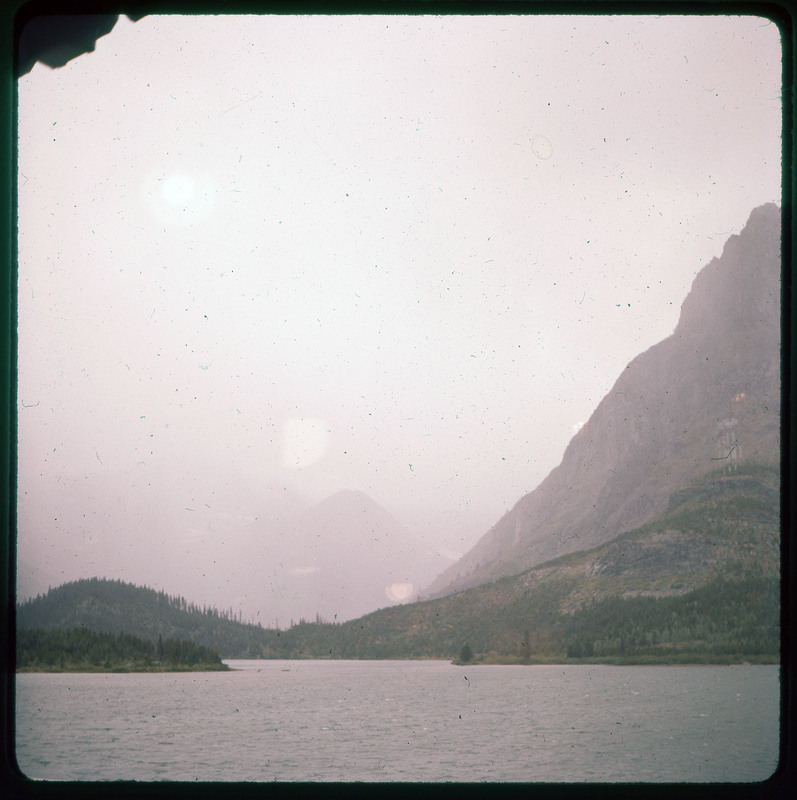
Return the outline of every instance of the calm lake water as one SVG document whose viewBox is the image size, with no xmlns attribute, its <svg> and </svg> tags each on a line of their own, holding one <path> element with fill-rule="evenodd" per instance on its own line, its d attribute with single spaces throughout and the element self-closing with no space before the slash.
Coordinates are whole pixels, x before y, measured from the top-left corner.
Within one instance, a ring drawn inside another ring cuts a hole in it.
<svg viewBox="0 0 797 800">
<path fill-rule="evenodd" d="M 777 767 L 779 732 L 779 668 L 774 666 L 700 667 L 522 666 L 455 666 L 443 661 L 228 661 L 236 672 L 151 674 L 21 674 L 16 677 L 17 760 L 28 777 L 59 780 L 296 781 L 615 781 L 760 781 L 770 776 Z"/>
</svg>

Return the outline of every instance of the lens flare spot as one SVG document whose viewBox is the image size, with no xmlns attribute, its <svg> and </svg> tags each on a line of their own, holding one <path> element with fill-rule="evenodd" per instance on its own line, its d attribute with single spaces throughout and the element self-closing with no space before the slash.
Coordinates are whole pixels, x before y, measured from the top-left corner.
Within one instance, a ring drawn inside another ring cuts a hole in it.
<svg viewBox="0 0 797 800">
<path fill-rule="evenodd" d="M 415 586 L 411 583 L 394 583 L 386 587 L 385 592 L 386 596 L 393 602 L 399 602 L 408 599 L 412 594 Z"/>
<path fill-rule="evenodd" d="M 162 190 L 164 199 L 168 202 L 177 205 L 183 204 L 188 202 L 194 197 L 196 190 L 196 185 L 193 179 L 187 175 L 176 175 L 169 178 L 164 182 Z"/>
<path fill-rule="evenodd" d="M 146 175 L 140 187 L 141 197 L 145 206 L 163 223 L 179 226 L 192 226 L 203 222 L 214 209 L 216 196 L 215 183 L 211 176 L 198 169 L 189 168 L 185 170 L 153 170 Z"/>
</svg>

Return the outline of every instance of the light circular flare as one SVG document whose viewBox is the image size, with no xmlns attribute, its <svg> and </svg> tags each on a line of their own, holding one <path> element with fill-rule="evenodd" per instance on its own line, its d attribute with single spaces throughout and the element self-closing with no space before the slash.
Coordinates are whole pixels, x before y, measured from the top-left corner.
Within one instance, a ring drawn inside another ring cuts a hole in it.
<svg viewBox="0 0 797 800">
<path fill-rule="evenodd" d="M 185 204 L 193 198 L 196 192 L 196 186 L 195 182 L 191 176 L 182 174 L 177 174 L 165 180 L 162 187 L 162 193 L 165 200 L 170 203 L 177 205 Z"/>
<path fill-rule="evenodd" d="M 386 596 L 393 602 L 400 602 L 409 598 L 412 594 L 414 590 L 414 584 L 407 582 L 398 582 L 387 586 L 385 589 Z"/>
<path fill-rule="evenodd" d="M 153 171 L 147 175 L 141 185 L 141 197 L 145 205 L 154 216 L 163 223 L 182 227 L 194 225 L 205 220 L 216 205 L 216 193 L 214 181 L 208 175 L 193 169 L 181 170 Z"/>
</svg>

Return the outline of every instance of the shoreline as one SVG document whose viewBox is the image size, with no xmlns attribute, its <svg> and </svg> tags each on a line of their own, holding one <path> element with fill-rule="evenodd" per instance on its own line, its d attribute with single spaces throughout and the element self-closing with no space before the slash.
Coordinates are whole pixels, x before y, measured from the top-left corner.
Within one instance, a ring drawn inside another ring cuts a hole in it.
<svg viewBox="0 0 797 800">
<path fill-rule="evenodd" d="M 107 674 L 118 673 L 159 673 L 182 672 L 230 672 L 235 670 L 226 665 L 212 665 L 198 666 L 180 665 L 159 667 L 134 665 L 128 666 L 117 666 L 107 667 L 96 665 L 80 665 L 59 667 L 55 666 L 26 666 L 15 669 L 15 673 L 103 673 Z"/>
<path fill-rule="evenodd" d="M 776 654 L 742 657 L 722 656 L 654 658 L 649 656 L 629 657 L 612 657 L 585 659 L 564 658 L 534 659 L 525 662 L 513 659 L 488 658 L 484 659 L 475 658 L 466 662 L 446 659 L 422 659 L 448 662 L 452 666 L 464 667 L 497 666 L 570 666 L 574 665 L 595 666 L 651 666 L 656 667 L 707 666 L 780 666 L 781 658 Z M 225 663 L 218 665 L 173 665 L 169 666 L 135 665 L 104 666 L 100 665 L 72 665 L 63 667 L 52 665 L 26 666 L 16 668 L 14 673 L 76 673 L 95 674 L 199 672 L 230 672 L 239 671 Z M 225 661 L 241 660 L 269 662 L 286 660 L 299 662 L 316 660 L 333 661 L 412 661 L 420 659 L 406 658 L 377 659 L 333 658 L 320 659 L 295 657 L 288 659 L 240 659 L 230 658 Z"/>
</svg>

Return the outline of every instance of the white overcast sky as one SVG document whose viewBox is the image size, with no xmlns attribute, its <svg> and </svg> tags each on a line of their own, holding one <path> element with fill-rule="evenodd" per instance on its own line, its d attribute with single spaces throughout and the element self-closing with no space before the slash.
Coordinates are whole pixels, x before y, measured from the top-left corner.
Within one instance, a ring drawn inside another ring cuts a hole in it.
<svg viewBox="0 0 797 800">
<path fill-rule="evenodd" d="M 151 552 L 134 555 L 143 518 L 183 519 L 177 512 L 215 499 L 245 517 L 269 488 L 294 490 L 314 501 L 343 488 L 360 489 L 447 552 L 462 553 L 559 463 L 568 442 L 632 358 L 671 333 L 693 278 L 761 203 L 780 200 L 781 53 L 778 27 L 757 17 L 149 17 L 134 23 L 123 17 L 91 52 L 54 71 L 40 64 L 19 81 L 19 557 L 72 579 L 107 569 L 85 554 L 98 539 L 141 560 L 125 575 L 144 583 Z"/>
</svg>

